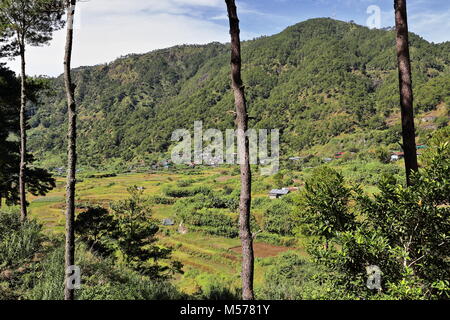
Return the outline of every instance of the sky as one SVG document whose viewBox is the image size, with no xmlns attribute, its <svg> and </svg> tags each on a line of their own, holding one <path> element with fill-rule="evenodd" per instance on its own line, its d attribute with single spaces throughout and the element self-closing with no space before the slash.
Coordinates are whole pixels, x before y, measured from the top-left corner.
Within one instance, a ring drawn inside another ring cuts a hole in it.
<svg viewBox="0 0 450 320">
<path fill-rule="evenodd" d="M 72 67 L 93 65 L 110 62 L 121 56 L 133 53 L 144 53 L 181 44 L 203 44 L 215 41 L 228 42 L 229 38 L 227 14 L 224 0 L 79 0 L 77 6 Z M 270 35 L 278 33 L 289 26 L 311 18 L 328 17 L 345 21 L 352 20 L 361 25 L 368 25 L 368 20 L 373 22 L 374 11 L 369 9 L 376 5 L 380 12 L 379 27 L 394 26 L 393 0 L 237 0 L 238 14 L 241 21 L 241 36 L 243 41 L 264 35 Z M 431 42 L 439 43 L 450 40 L 450 0 L 408 0 L 409 29 Z M 65 36 L 65 29 L 55 33 L 53 39 L 49 45 L 41 47 L 29 47 L 27 53 L 27 74 L 34 76 L 38 75 L 57 76 L 63 72 L 63 63 Z M 16 72 L 20 71 L 18 59 L 11 61 L 3 59 L 0 62 L 7 62 L 8 66 Z"/>
</svg>

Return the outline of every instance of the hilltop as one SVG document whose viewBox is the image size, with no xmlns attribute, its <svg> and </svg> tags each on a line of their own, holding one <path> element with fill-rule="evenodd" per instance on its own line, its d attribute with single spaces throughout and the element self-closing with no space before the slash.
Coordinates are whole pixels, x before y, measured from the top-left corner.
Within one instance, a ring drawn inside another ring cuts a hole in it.
<svg viewBox="0 0 450 320">
<path fill-rule="evenodd" d="M 284 157 L 310 154 L 325 156 L 340 151 L 362 152 L 381 146 L 396 150 L 400 141 L 398 82 L 395 47 L 395 35 L 393 30 L 373 30 L 351 23 L 322 18 L 309 20 L 290 27 L 276 35 L 243 42 L 243 74 L 251 117 L 250 126 L 256 128 L 279 128 L 282 132 L 282 152 Z M 79 116 L 79 149 L 81 165 L 100 168 L 106 164 L 150 163 L 162 157 L 169 147 L 172 131 L 179 128 L 192 128 L 195 121 L 203 120 L 204 126 L 223 130 L 234 127 L 233 114 L 229 111 L 234 109 L 229 77 L 229 48 L 228 44 L 213 43 L 206 45 L 185 45 L 151 52 L 147 54 L 126 56 L 108 64 L 74 69 Z M 432 44 L 411 33 L 411 50 L 419 142 L 431 131 L 448 124 L 448 106 L 450 102 L 450 43 Z M 65 156 L 66 106 L 62 76 L 51 80 L 54 94 L 49 97 L 42 97 L 42 103 L 31 115 L 30 147 L 45 166 L 63 165 Z"/>
</svg>

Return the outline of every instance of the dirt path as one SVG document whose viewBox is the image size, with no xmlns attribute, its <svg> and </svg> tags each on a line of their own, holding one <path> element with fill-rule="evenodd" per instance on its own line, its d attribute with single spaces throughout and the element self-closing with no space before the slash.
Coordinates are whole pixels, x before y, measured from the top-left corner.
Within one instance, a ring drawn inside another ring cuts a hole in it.
<svg viewBox="0 0 450 320">
<path fill-rule="evenodd" d="M 276 256 L 281 253 L 286 251 L 293 250 L 293 248 L 277 246 L 265 243 L 254 243 L 254 251 L 255 257 L 259 258 L 272 257 Z M 240 245 L 239 247 L 234 247 L 229 249 L 233 251 L 240 254 L 242 250 Z"/>
</svg>

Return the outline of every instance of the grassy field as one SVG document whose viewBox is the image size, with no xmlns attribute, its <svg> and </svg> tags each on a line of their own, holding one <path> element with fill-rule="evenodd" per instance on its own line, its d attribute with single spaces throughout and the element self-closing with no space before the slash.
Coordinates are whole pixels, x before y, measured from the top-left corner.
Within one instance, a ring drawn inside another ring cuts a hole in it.
<svg viewBox="0 0 450 320">
<path fill-rule="evenodd" d="M 193 293 L 201 289 L 202 282 L 208 283 L 207 277 L 214 277 L 219 281 L 225 281 L 232 286 L 239 286 L 240 260 L 240 240 L 204 234 L 200 232 L 190 232 L 184 235 L 177 232 L 178 222 L 173 226 L 162 226 L 159 235 L 161 245 L 174 248 L 173 257 L 184 264 L 184 274 L 176 277 L 175 282 L 179 288 L 187 293 Z M 100 204 L 107 207 L 110 202 L 127 198 L 127 188 L 134 185 L 144 188 L 144 194 L 149 196 L 162 195 L 162 188 L 169 186 L 175 186 L 181 180 L 191 179 L 193 185 L 205 185 L 218 190 L 226 186 L 236 189 L 239 185 L 238 176 L 220 169 L 210 169 L 191 175 L 163 172 L 148 174 L 142 173 L 124 174 L 111 177 L 89 177 L 81 175 L 77 184 L 77 204 Z M 62 176 L 57 181 L 57 187 L 45 197 L 33 197 L 29 199 L 31 203 L 30 208 L 31 216 L 36 218 L 44 224 L 47 232 L 60 233 L 64 232 L 64 222 L 65 180 Z M 255 285 L 262 283 L 264 272 L 259 260 L 267 258 L 288 250 L 302 250 L 298 248 L 290 248 L 257 242 L 255 249 L 256 262 L 255 279 Z M 153 206 L 153 217 L 160 221 L 165 218 L 174 218 L 175 214 L 173 205 L 158 205 Z M 266 191 L 259 191 L 254 193 L 254 197 L 267 197 Z M 261 213 L 255 212 L 257 220 Z"/>
</svg>

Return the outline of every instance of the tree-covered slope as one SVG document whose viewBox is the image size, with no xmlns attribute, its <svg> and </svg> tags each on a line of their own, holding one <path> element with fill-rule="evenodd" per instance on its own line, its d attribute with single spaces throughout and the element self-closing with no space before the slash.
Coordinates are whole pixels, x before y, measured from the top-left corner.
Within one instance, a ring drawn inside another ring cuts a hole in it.
<svg viewBox="0 0 450 320">
<path fill-rule="evenodd" d="M 282 151 L 285 156 L 318 152 L 317 146 L 325 145 L 337 137 L 351 141 L 356 146 L 367 148 L 378 144 L 393 145 L 399 142 L 397 116 L 399 109 L 398 82 L 395 47 L 395 33 L 391 30 L 373 30 L 353 24 L 329 19 L 312 19 L 293 26 L 274 36 L 260 38 L 243 43 L 243 76 L 249 102 L 250 126 L 258 128 L 278 128 L 282 130 Z M 154 159 L 155 155 L 168 150 L 172 131 L 179 128 L 192 128 L 194 121 L 203 120 L 206 127 L 222 129 L 234 128 L 233 101 L 229 83 L 229 45 L 213 43 L 205 46 L 179 46 L 142 55 L 129 55 L 106 65 L 79 68 L 74 71 L 79 112 L 79 148 L 81 164 L 100 165 L 113 159 L 126 162 Z M 447 125 L 450 99 L 450 56 L 449 43 L 431 44 L 416 35 L 410 35 L 416 110 L 418 118 L 433 112 L 434 122 L 425 129 L 418 125 L 418 133 Z M 43 98 L 43 103 L 31 118 L 31 147 L 39 158 L 47 160 L 47 165 L 57 165 L 65 157 L 66 109 L 61 77 L 53 80 L 55 95 Z"/>
</svg>

